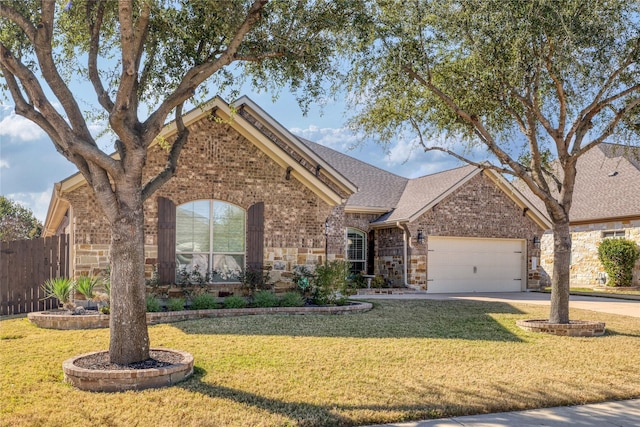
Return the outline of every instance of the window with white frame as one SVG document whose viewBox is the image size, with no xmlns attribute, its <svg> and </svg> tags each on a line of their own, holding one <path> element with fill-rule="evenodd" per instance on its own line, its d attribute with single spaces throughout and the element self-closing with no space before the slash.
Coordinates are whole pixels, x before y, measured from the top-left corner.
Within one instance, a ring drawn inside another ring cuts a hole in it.
<svg viewBox="0 0 640 427">
<path fill-rule="evenodd" d="M 245 211 L 240 207 L 218 200 L 199 200 L 177 206 L 176 215 L 176 267 L 177 271 L 184 269 L 191 272 L 197 269 L 203 276 L 210 272 L 209 281 L 214 283 L 227 282 L 238 282 L 240 274 L 244 269 L 245 257 Z"/>
<path fill-rule="evenodd" d="M 624 238 L 625 236 L 625 231 L 623 230 L 613 230 L 611 231 L 605 231 L 602 233 L 602 237 L 605 238 Z"/>
<path fill-rule="evenodd" d="M 349 228 L 347 230 L 347 259 L 351 264 L 350 273 L 356 274 L 366 270 L 366 234 L 360 230 Z"/>
</svg>

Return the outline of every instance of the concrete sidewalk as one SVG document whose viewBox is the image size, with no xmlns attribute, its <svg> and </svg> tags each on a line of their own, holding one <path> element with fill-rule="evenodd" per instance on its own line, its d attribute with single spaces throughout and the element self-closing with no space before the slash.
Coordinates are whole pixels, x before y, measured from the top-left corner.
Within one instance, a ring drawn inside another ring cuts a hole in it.
<svg viewBox="0 0 640 427">
<path fill-rule="evenodd" d="M 640 427 L 640 399 L 575 406 L 550 408 L 522 411 L 470 416 L 457 417 L 442 419 L 383 425 L 387 427 L 509 427 L 515 426 L 520 427 L 564 427 L 573 426 L 596 427 Z"/>
<path fill-rule="evenodd" d="M 353 299 L 373 300 L 378 299 L 419 299 L 442 300 L 465 300 L 492 301 L 540 305 L 550 305 L 550 294 L 538 292 L 484 293 L 431 294 L 424 292 L 408 292 L 400 294 L 365 294 L 352 296 Z M 572 295 L 569 302 L 570 308 L 576 308 L 600 312 L 630 316 L 635 317 L 640 317 L 640 300 L 624 300 L 602 297 L 580 296 Z"/>
</svg>

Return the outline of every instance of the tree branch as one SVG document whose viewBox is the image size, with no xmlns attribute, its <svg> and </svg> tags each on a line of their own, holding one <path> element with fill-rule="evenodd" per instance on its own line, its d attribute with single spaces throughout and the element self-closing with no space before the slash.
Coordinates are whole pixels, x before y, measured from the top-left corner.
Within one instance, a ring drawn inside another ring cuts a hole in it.
<svg viewBox="0 0 640 427">
<path fill-rule="evenodd" d="M 0 2 L 0 16 L 8 19 L 18 25 L 24 32 L 33 45 L 35 42 L 37 31 L 36 27 L 32 23 L 13 8 L 3 2 Z"/>
<path fill-rule="evenodd" d="M 144 124 L 146 138 L 144 142 L 144 146 L 148 146 L 163 127 L 167 116 L 176 106 L 183 103 L 192 96 L 196 88 L 214 73 L 220 69 L 236 60 L 235 56 L 245 36 L 261 18 L 262 12 L 268 0 L 254 0 L 244 20 L 237 30 L 234 36 L 230 41 L 227 47 L 218 58 L 210 62 L 206 62 L 189 70 L 185 75 L 178 86 L 147 119 Z"/>
<path fill-rule="evenodd" d="M 103 21 L 106 2 L 101 0 L 97 2 L 96 17 L 94 22 L 92 19 L 92 7 L 94 3 L 88 2 L 86 6 L 86 16 L 91 36 L 88 55 L 88 74 L 98 98 L 99 103 L 109 114 L 113 109 L 114 104 L 108 93 L 104 88 L 99 73 L 97 63 L 100 41 L 100 33 Z"/>
<path fill-rule="evenodd" d="M 189 134 L 189 130 L 184 124 L 182 116 L 183 104 L 181 104 L 176 107 L 175 114 L 175 118 L 178 134 L 176 141 L 172 145 L 164 169 L 158 174 L 143 186 L 142 195 L 142 199 L 145 200 L 151 195 L 175 174 L 180 153 L 187 141 Z"/>
</svg>

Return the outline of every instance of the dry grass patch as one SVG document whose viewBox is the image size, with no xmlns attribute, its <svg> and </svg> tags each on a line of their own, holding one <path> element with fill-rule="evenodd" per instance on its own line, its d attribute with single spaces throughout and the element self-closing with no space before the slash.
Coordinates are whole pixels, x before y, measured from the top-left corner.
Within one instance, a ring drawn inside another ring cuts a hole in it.
<svg viewBox="0 0 640 427">
<path fill-rule="evenodd" d="M 186 350 L 195 356 L 195 377 L 169 389 L 109 394 L 100 394 L 78 391 L 62 383 L 61 361 L 75 355 L 108 347 L 108 330 L 60 331 L 37 329 L 24 318 L 3 320 L 0 325 L 0 352 L 3 362 L 0 368 L 0 426 L 13 426 L 90 424 L 120 426 L 305 426 L 356 425 L 591 402 L 640 397 L 640 376 L 635 359 L 640 335 L 640 319 L 576 310 L 572 310 L 572 318 L 606 321 L 608 333 L 600 338 L 567 338 L 524 332 L 515 326 L 515 320 L 547 317 L 547 308 L 493 302 L 427 301 L 378 301 L 370 313 L 341 316 L 258 316 L 197 320 L 149 327 L 153 346 Z"/>
</svg>

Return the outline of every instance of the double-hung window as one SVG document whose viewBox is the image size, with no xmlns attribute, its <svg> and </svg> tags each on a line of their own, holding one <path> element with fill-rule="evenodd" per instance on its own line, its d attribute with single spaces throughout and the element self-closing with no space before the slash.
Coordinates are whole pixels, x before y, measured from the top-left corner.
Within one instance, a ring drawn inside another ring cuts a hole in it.
<svg viewBox="0 0 640 427">
<path fill-rule="evenodd" d="M 366 270 L 366 234 L 360 230 L 349 228 L 347 231 L 347 260 L 351 263 L 351 267 L 350 271 L 352 274 L 356 274 Z"/>
</svg>

